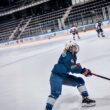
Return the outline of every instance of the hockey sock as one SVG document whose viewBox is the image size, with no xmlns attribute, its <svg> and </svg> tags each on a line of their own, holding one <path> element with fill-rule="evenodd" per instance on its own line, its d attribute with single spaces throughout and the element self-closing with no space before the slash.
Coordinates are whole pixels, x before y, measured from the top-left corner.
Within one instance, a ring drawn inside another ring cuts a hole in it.
<svg viewBox="0 0 110 110">
<path fill-rule="evenodd" d="M 47 102 L 46 109 L 48 110 L 52 110 L 53 107 L 55 102 L 56 102 L 56 99 L 52 98 L 53 97 L 48 97 Z"/>
<path fill-rule="evenodd" d="M 88 97 L 89 96 L 86 88 L 85 85 L 82 85 L 78 87 L 78 90 L 82 96 L 83 97 Z"/>
</svg>

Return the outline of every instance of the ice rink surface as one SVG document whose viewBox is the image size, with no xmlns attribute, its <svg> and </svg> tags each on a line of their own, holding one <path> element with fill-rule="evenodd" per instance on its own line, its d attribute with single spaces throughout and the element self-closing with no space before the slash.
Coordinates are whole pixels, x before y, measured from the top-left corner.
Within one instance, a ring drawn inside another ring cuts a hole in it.
<svg viewBox="0 0 110 110">
<path fill-rule="evenodd" d="M 49 79 L 53 66 L 57 61 L 59 57 L 63 50 L 66 41 L 72 39 L 72 36 L 68 36 L 58 39 L 53 39 L 25 46 L 21 46 L 15 47 L 10 48 L 0 49 L 0 110 L 44 110 L 46 101 L 49 94 L 50 94 Z M 80 51 L 78 54 L 78 61 L 83 65 L 81 66 L 91 69 L 93 73 L 94 72 L 98 74 L 103 75 L 107 77 L 110 77 L 110 29 L 105 29 L 106 38 L 97 38 L 97 35 L 95 31 L 88 32 L 82 33 L 80 34 L 81 38 L 80 40 L 76 40 L 76 41 L 80 46 Z M 77 90 L 77 88 L 68 87 L 64 86 L 63 89 L 62 94 L 60 97 L 57 101 L 54 107 L 54 110 L 109 110 L 110 108 L 110 81 L 105 80 L 98 78 L 94 76 L 87 78 L 81 75 L 76 75 L 83 77 L 85 80 L 87 88 L 89 92 L 91 98 L 96 99 L 97 103 L 96 107 L 86 108 L 81 108 L 81 97 Z"/>
</svg>

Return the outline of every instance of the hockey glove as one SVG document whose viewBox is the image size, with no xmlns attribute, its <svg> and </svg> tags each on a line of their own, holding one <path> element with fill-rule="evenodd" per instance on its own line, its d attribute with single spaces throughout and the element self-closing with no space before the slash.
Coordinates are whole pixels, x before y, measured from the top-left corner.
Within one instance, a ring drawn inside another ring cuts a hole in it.
<svg viewBox="0 0 110 110">
<path fill-rule="evenodd" d="M 92 74 L 90 70 L 85 68 L 83 68 L 81 73 L 85 76 L 87 77 L 92 76 Z"/>
</svg>

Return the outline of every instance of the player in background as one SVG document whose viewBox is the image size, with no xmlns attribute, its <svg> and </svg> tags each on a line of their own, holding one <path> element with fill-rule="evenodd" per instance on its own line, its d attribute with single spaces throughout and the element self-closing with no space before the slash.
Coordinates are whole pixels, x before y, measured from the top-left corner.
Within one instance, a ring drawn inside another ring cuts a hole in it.
<svg viewBox="0 0 110 110">
<path fill-rule="evenodd" d="M 78 31 L 78 27 L 76 25 L 72 25 L 74 26 L 70 29 L 70 33 L 74 34 L 73 35 L 73 40 L 75 40 L 75 35 L 77 35 L 78 39 L 80 39 Z"/>
<path fill-rule="evenodd" d="M 64 50 L 59 59 L 57 64 L 55 64 L 51 74 L 50 81 L 51 91 L 47 101 L 45 110 L 52 110 L 53 107 L 56 101 L 61 94 L 62 92 L 62 85 L 70 86 L 73 87 L 77 87 L 78 90 L 82 97 L 82 106 L 87 107 L 91 106 L 95 106 L 96 103 L 95 100 L 90 99 L 89 96 L 88 92 L 86 88 L 84 79 L 81 77 L 79 77 L 75 76 L 75 72 L 77 74 L 81 74 L 86 76 L 87 77 L 92 76 L 92 74 L 90 70 L 86 68 L 81 68 L 83 67 L 79 64 L 81 63 L 76 63 L 77 59 L 77 56 L 76 56 L 79 50 L 79 46 L 75 43 L 71 41 L 68 41 L 66 45 Z M 74 74 L 74 76 L 69 74 L 70 72 Z"/>
<path fill-rule="evenodd" d="M 96 20 L 96 29 L 98 36 L 99 38 L 101 33 L 102 38 L 103 37 L 105 37 L 104 33 L 103 35 L 102 23 L 100 20 Z"/>
</svg>

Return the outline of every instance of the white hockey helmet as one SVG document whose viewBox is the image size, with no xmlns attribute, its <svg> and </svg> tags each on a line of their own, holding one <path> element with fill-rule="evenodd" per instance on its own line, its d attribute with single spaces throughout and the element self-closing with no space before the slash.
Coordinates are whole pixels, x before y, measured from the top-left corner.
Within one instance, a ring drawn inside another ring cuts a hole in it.
<svg viewBox="0 0 110 110">
<path fill-rule="evenodd" d="M 75 51 L 79 52 L 79 45 L 76 43 L 72 41 L 67 41 L 65 47 L 66 50 L 70 50 L 73 46 L 74 47 L 78 50 Z"/>
</svg>

